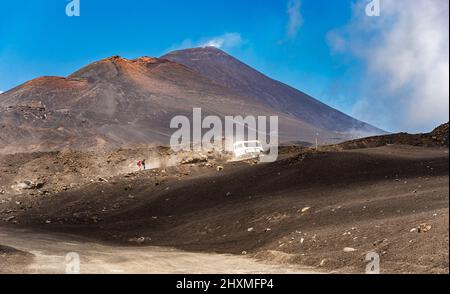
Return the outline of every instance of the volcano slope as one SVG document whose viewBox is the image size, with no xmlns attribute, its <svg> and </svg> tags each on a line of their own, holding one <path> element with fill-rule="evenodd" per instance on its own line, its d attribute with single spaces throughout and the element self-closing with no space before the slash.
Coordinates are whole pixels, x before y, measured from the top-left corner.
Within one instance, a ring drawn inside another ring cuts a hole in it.
<svg viewBox="0 0 450 294">
<path fill-rule="evenodd" d="M 204 53 L 200 57 L 204 58 L 201 65 L 207 68 L 214 67 L 220 74 L 216 76 L 207 71 L 203 71 L 197 66 L 190 67 L 164 58 L 145 57 L 130 59 L 115 56 L 92 63 L 66 77 L 42 77 L 31 80 L 0 95 L 0 153 L 60 151 L 70 149 L 85 151 L 89 149 L 134 147 L 149 144 L 167 146 L 175 130 L 170 128 L 171 119 L 180 114 L 192 118 L 193 108 L 201 108 L 203 116 L 214 115 L 222 119 L 226 116 L 279 116 L 279 141 L 301 141 L 314 142 L 317 136 L 320 142 L 335 143 L 362 136 L 356 133 L 384 134 L 383 131 L 345 115 L 296 90 L 268 78 L 247 66 L 235 69 L 234 64 L 242 65 L 237 60 L 219 50 L 210 48 L 198 48 L 195 52 Z M 234 68 L 231 73 L 239 87 L 221 81 L 221 75 L 230 76 L 228 65 Z M 243 84 L 261 91 L 249 93 L 241 90 Z M 280 103 L 267 103 L 277 99 Z M 240 76 L 234 74 L 241 70 Z M 262 98 L 255 100 L 255 95 Z"/>
<path fill-rule="evenodd" d="M 385 132 L 366 123 L 357 120 L 339 111 L 328 106 L 308 95 L 287 85 L 268 77 L 221 50 L 214 47 L 202 47 L 173 51 L 161 57 L 185 65 L 200 74 L 207 77 L 216 83 L 230 89 L 249 100 L 286 113 L 317 128 L 316 134 L 322 142 L 328 141 L 325 134 L 321 134 L 321 130 L 332 130 L 337 138 L 351 134 L 350 137 L 363 137 L 372 134 L 385 134 Z"/>
<path fill-rule="evenodd" d="M 294 264 L 311 267 L 328 272 L 349 272 L 364 273 L 366 253 L 373 252 L 380 254 L 382 273 L 448 273 L 449 169 L 448 145 L 442 138 L 448 137 L 448 131 L 424 146 L 404 145 L 415 142 L 414 137 L 409 141 L 402 140 L 404 134 L 397 137 L 401 143 L 365 148 L 347 149 L 345 143 L 325 151 L 319 151 L 298 147 L 281 147 L 279 160 L 273 163 L 256 164 L 252 162 L 197 162 L 110 177 L 100 182 L 95 181 L 64 191 L 42 195 L 8 194 L 1 195 L 0 216 L 11 229 L 22 228 L 75 234 L 96 242 L 106 242 L 114 246 L 168 246 L 190 251 L 241 254 L 280 264 Z"/>
</svg>

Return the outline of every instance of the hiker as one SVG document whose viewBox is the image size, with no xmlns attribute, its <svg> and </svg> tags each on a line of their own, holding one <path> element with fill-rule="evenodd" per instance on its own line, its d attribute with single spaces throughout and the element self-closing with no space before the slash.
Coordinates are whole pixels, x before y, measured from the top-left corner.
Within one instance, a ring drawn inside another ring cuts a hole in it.
<svg viewBox="0 0 450 294">
<path fill-rule="evenodd" d="M 141 170 L 142 162 L 140 159 L 137 163 L 139 170 L 140 171 Z"/>
<path fill-rule="evenodd" d="M 145 159 L 143 159 L 142 162 L 143 170 L 147 169 L 146 168 L 145 163 Z"/>
</svg>

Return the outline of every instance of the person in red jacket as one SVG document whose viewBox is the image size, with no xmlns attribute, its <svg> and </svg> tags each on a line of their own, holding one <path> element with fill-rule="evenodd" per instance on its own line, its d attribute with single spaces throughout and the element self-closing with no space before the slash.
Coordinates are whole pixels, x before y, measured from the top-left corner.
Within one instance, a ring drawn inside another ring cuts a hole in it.
<svg viewBox="0 0 450 294">
<path fill-rule="evenodd" d="M 140 159 L 137 163 L 137 165 L 139 169 L 140 172 L 142 166 L 142 162 Z"/>
</svg>

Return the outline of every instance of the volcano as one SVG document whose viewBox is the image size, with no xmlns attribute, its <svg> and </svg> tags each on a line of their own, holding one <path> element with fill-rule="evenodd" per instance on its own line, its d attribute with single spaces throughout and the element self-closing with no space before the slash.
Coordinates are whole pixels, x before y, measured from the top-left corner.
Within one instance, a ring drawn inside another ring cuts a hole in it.
<svg viewBox="0 0 450 294">
<path fill-rule="evenodd" d="M 321 143 L 334 143 L 354 138 L 355 133 L 380 135 L 383 131 L 346 115 L 295 89 L 267 77 L 219 49 L 207 47 L 172 52 L 160 58 L 143 57 L 135 59 L 128 59 L 117 56 L 110 57 L 88 65 L 66 77 L 40 77 L 27 82 L 0 95 L 0 152 L 7 153 L 80 149 L 129 147 L 149 144 L 167 145 L 174 130 L 170 128 L 170 120 L 177 115 L 192 116 L 193 107 L 201 107 L 204 114 L 222 117 L 229 115 L 279 116 L 279 141 L 296 141 L 313 142 L 317 136 Z"/>
</svg>

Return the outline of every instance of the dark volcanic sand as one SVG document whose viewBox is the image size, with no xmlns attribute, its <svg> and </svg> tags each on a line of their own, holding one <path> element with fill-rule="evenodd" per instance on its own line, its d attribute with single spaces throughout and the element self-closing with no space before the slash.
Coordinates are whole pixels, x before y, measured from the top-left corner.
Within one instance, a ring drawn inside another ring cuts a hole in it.
<svg viewBox="0 0 450 294">
<path fill-rule="evenodd" d="M 13 196 L 14 200 L 0 204 L 0 216 L 3 220 L 14 214 L 16 224 L 11 226 L 70 233 L 114 244 L 137 246 L 171 246 L 189 251 L 246 254 L 281 264 L 291 263 L 315 267 L 322 271 L 353 272 L 364 273 L 366 264 L 365 257 L 368 252 L 377 252 L 381 257 L 381 271 L 385 273 L 448 273 L 449 158 L 447 148 L 413 147 L 401 144 L 374 148 L 323 152 L 288 150 L 278 162 L 268 164 L 226 163 L 220 172 L 214 168 L 196 165 L 167 171 L 169 177 L 160 170 L 148 171 L 126 177 L 118 176 L 106 182 L 90 184 L 77 189 L 46 196 Z M 422 224 L 432 226 L 426 233 L 413 230 Z M 145 241 L 141 244 L 129 239 L 145 237 Z M 354 248 L 354 252 L 344 252 L 345 247 Z"/>
</svg>

